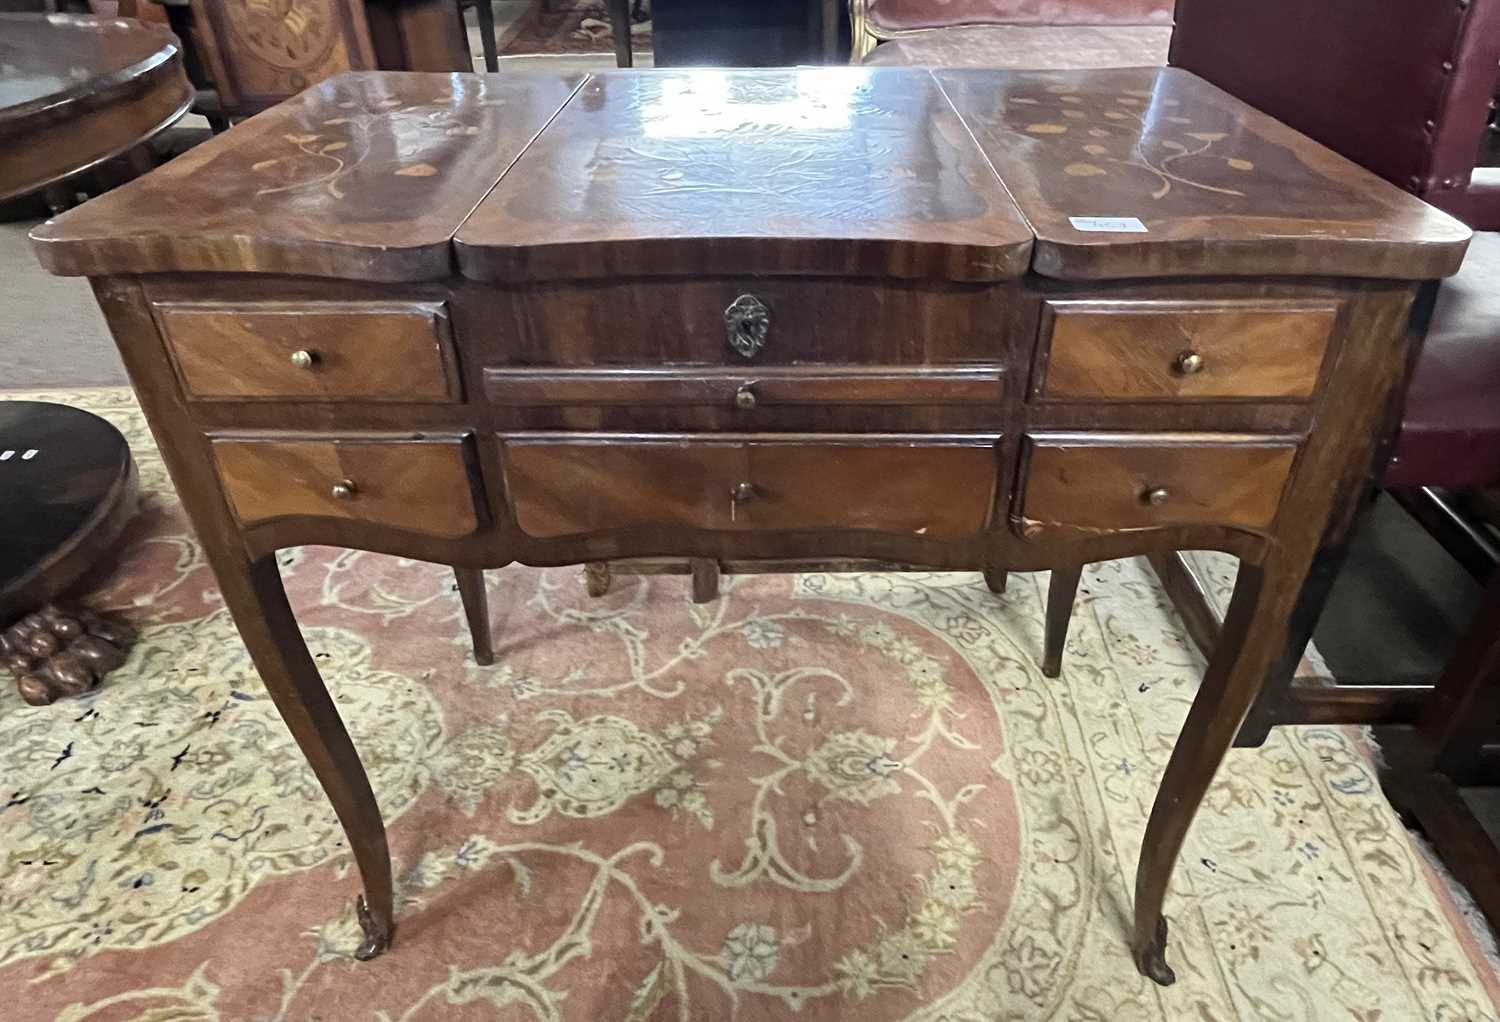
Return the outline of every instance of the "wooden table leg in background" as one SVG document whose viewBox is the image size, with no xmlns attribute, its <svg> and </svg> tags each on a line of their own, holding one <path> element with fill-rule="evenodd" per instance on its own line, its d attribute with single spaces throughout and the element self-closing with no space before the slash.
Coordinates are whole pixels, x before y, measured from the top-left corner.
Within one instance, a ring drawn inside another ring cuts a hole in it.
<svg viewBox="0 0 1500 1022">
<path fill-rule="evenodd" d="M 1050 575 L 1045 615 L 1044 638 L 1044 655 L 1041 669 L 1044 676 L 1054 678 L 1059 677 L 1069 624 L 1083 565 L 1076 564 L 1054 568 Z"/>
<path fill-rule="evenodd" d="M 454 572 L 464 611 L 471 636 L 475 660 L 481 667 L 493 664 L 494 657 L 484 573 L 482 569 L 454 567 Z"/>
<path fill-rule="evenodd" d="M 824 64 L 838 64 L 840 42 L 840 17 L 842 0 L 822 0 L 821 5 L 822 22 L 820 39 L 822 46 Z"/>
<path fill-rule="evenodd" d="M 621 68 L 633 67 L 633 56 L 631 42 L 631 0 L 608 0 L 609 15 L 613 36 L 617 65 Z"/>
</svg>

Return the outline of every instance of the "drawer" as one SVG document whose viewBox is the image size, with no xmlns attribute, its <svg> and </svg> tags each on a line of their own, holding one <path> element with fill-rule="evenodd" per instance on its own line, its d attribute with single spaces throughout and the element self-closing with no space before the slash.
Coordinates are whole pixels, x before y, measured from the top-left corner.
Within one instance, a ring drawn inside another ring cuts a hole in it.
<svg viewBox="0 0 1500 1022">
<path fill-rule="evenodd" d="M 1110 531 L 1188 525 L 1224 525 L 1260 532 L 1271 527 L 1297 451 L 1296 441 L 1265 438 L 1227 438 L 1210 442 L 1178 435 L 1053 435 L 1028 437 L 1021 515 L 1028 530 L 1040 527 L 1062 527 L 1092 531 Z"/>
<path fill-rule="evenodd" d="M 238 520 L 248 526 L 288 516 L 309 516 L 342 519 L 392 527 L 444 538 L 457 538 L 474 532 L 479 522 L 480 490 L 471 444 L 466 435 L 417 437 L 323 437 L 303 439 L 215 438 L 211 446 L 227 497 Z"/>
<path fill-rule="evenodd" d="M 387 401 L 426 403 L 454 401 L 460 396 L 448 318 L 444 302 L 371 303 L 339 302 L 275 303 L 220 303 L 156 302 L 154 308 L 186 394 L 190 400 Z"/>
<path fill-rule="evenodd" d="M 1016 284 L 971 285 L 831 277 L 773 277 L 734 279 L 652 279 L 600 284 L 542 282 L 521 287 L 497 285 L 465 289 L 455 308 L 459 331 L 470 344 L 479 339 L 490 364 L 507 366 L 694 365 L 756 366 L 806 364 L 912 365 L 999 361 L 1023 306 Z"/>
<path fill-rule="evenodd" d="M 1314 392 L 1339 309 L 1335 301 L 1240 302 L 1052 300 L 1044 303 L 1041 327 L 1040 363 L 1034 390 L 1039 398 L 1058 400 L 1177 401 L 1229 399 L 1309 399 Z"/>
<path fill-rule="evenodd" d="M 485 396 L 498 405 L 520 407 L 565 406 L 714 406 L 746 412 L 764 408 L 806 405 L 898 405 L 921 406 L 974 405 L 998 408 L 1003 398 L 1003 369 L 997 365 L 936 367 L 768 367 L 761 369 L 662 368 L 641 366 L 600 369 L 487 368 L 484 373 Z"/>
<path fill-rule="evenodd" d="M 507 490 L 518 526 L 530 536 L 548 538 L 593 532 L 656 527 L 738 531 L 761 530 L 853 529 L 949 538 L 973 535 L 989 522 L 996 477 L 995 435 L 941 438 L 911 436 L 724 439 L 711 436 L 511 435 L 503 438 Z"/>
</svg>

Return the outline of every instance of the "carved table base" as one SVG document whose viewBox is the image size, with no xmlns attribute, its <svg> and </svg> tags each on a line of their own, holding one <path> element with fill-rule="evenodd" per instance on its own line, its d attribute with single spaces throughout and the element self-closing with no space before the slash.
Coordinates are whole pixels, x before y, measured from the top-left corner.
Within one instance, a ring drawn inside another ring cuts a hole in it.
<svg viewBox="0 0 1500 1022">
<path fill-rule="evenodd" d="M 130 637 L 129 630 L 86 610 L 64 609 L 51 604 L 39 612 L 28 615 L 0 633 L 0 652 L 6 665 L 16 677 L 18 692 L 30 705 L 47 705 L 62 697 L 79 695 L 96 687 L 104 675 L 124 662 Z"/>
</svg>

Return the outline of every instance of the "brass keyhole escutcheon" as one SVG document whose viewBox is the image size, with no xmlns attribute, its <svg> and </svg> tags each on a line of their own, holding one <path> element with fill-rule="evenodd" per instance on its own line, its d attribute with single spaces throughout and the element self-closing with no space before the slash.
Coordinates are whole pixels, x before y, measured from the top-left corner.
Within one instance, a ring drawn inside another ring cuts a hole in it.
<svg viewBox="0 0 1500 1022">
<path fill-rule="evenodd" d="M 1195 351 L 1189 350 L 1180 354 L 1177 359 L 1175 365 L 1178 372 L 1183 375 L 1193 375 L 1204 369 L 1205 361 L 1202 355 Z"/>
<path fill-rule="evenodd" d="M 343 501 L 352 500 L 358 494 L 358 489 L 354 481 L 350 479 L 343 479 L 334 483 L 331 489 L 331 493 L 334 498 Z"/>
<path fill-rule="evenodd" d="M 746 359 L 755 357 L 764 347 L 768 338 L 770 326 L 769 311 L 763 302 L 752 295 L 744 294 L 735 299 L 725 310 L 724 315 L 728 345 L 737 353 Z"/>
<path fill-rule="evenodd" d="M 1143 498 L 1144 502 L 1152 506 L 1161 506 L 1167 503 L 1170 498 L 1170 493 L 1166 488 L 1160 487 L 1152 487 L 1145 491 Z"/>
<path fill-rule="evenodd" d="M 308 370 L 314 367 L 318 360 L 317 352 L 307 349 L 300 349 L 292 353 L 290 357 L 291 364 L 298 369 Z"/>
</svg>

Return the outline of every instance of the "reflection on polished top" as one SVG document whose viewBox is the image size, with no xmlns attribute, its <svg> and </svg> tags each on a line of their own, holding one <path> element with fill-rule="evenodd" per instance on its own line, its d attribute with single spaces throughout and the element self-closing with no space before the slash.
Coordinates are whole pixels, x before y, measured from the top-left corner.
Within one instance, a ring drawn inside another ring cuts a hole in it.
<svg viewBox="0 0 1500 1022">
<path fill-rule="evenodd" d="M 1456 270 L 1469 233 L 1462 225 L 1184 71 L 1158 68 L 1068 72 L 938 71 L 906 68 L 616 71 L 594 76 L 361 73 L 341 76 L 231 130 L 142 179 L 43 226 L 34 233 L 43 262 L 55 272 L 92 274 L 229 269 L 388 280 L 438 279 L 459 270 L 480 280 L 700 273 L 811 273 L 983 280 L 1034 272 L 1067 278 L 1258 274 L 1429 278 Z"/>
<path fill-rule="evenodd" d="M 1012 277 L 1026 266 L 1032 234 L 937 85 L 925 72 L 851 69 L 762 71 L 676 70 L 647 75 L 611 73 L 592 78 L 458 233 L 459 259 L 466 276 L 596 276 L 614 272 L 621 259 L 639 259 L 641 241 L 653 242 L 655 272 L 858 272 L 861 241 L 901 243 L 899 276 Z M 830 254 L 790 242 L 840 239 L 848 266 L 832 267 L 820 262 Z M 705 266 L 700 238 L 724 239 L 711 250 L 724 266 Z"/>
<path fill-rule="evenodd" d="M 0 14 L 0 134 L 8 121 L 42 113 L 49 106 L 86 91 L 95 91 L 108 85 L 111 77 L 124 85 L 170 58 L 178 48 L 177 39 L 166 28 L 133 20 L 66 15 Z"/>
</svg>

